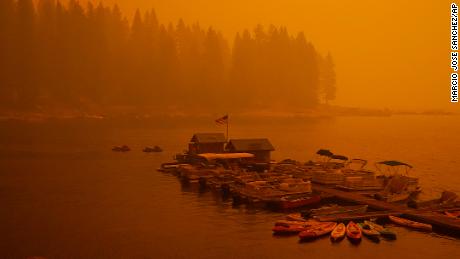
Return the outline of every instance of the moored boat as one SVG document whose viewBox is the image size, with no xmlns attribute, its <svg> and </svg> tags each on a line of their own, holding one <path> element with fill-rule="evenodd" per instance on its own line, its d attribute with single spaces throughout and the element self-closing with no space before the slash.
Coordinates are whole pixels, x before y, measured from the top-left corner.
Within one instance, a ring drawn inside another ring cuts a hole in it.
<svg viewBox="0 0 460 259">
<path fill-rule="evenodd" d="M 418 178 L 408 176 L 409 171 L 412 169 L 412 165 L 397 161 L 391 160 L 389 161 L 385 161 L 379 162 L 375 164 L 376 168 L 383 174 L 378 176 L 379 179 L 383 181 L 384 186 L 384 190 L 376 194 L 374 198 L 388 202 L 405 202 L 416 197 L 421 191 L 421 189 L 418 183 Z"/>
<path fill-rule="evenodd" d="M 316 238 L 327 234 L 334 230 L 335 226 L 336 228 L 337 223 L 333 222 L 323 222 L 316 225 L 310 227 L 303 231 L 299 233 L 299 236 L 300 240 L 306 240 Z"/>
<path fill-rule="evenodd" d="M 351 240 L 349 241 L 360 241 L 362 236 L 362 234 L 361 230 L 358 226 L 357 224 L 352 221 L 350 221 L 347 225 L 346 233 L 348 238 Z"/>
<path fill-rule="evenodd" d="M 346 226 L 342 223 L 341 223 L 337 225 L 331 233 L 331 237 L 330 235 L 332 241 L 339 241 L 344 238 L 344 237 L 346 233 Z"/>
<path fill-rule="evenodd" d="M 426 231 L 432 231 L 432 225 L 418 222 L 390 215 L 388 217 L 392 222 L 400 225 L 409 227 L 415 229 Z"/>
<path fill-rule="evenodd" d="M 278 208 L 284 210 L 285 210 L 302 207 L 310 205 L 315 204 L 321 201 L 321 197 L 318 195 L 309 195 L 307 196 L 295 198 L 285 197 L 280 198 L 278 202 Z"/>
<path fill-rule="evenodd" d="M 131 150 L 127 145 L 122 145 L 124 146 L 116 146 L 112 148 L 112 151 L 117 152 L 127 152 Z"/>
</svg>

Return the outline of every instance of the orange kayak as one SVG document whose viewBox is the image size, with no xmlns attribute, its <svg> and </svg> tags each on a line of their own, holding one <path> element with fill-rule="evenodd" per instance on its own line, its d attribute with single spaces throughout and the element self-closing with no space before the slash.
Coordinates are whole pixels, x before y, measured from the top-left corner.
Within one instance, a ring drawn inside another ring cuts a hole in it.
<svg viewBox="0 0 460 259">
<path fill-rule="evenodd" d="M 345 236 L 346 232 L 346 226 L 342 223 L 341 223 L 337 225 L 331 233 L 331 240 L 336 241 L 340 240 Z"/>
<path fill-rule="evenodd" d="M 352 221 L 350 221 L 347 225 L 346 233 L 348 238 L 353 241 L 357 241 L 361 240 L 362 234 L 361 230 L 357 224 Z"/>
<path fill-rule="evenodd" d="M 427 231 L 432 231 L 432 225 L 413 221 L 407 219 L 401 218 L 394 216 L 388 216 L 391 221 L 395 223 L 400 225 L 405 226 L 416 229 Z"/>
<path fill-rule="evenodd" d="M 338 223 L 332 222 L 324 222 L 310 227 L 303 231 L 299 233 L 299 237 L 301 240 L 310 239 L 325 235 L 333 231 L 337 224 Z"/>
</svg>

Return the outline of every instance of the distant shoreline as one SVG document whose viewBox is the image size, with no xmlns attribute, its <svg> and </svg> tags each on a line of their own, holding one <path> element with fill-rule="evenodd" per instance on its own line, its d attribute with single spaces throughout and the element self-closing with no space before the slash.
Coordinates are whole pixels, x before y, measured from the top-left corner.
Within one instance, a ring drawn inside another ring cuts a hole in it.
<svg viewBox="0 0 460 259">
<path fill-rule="evenodd" d="M 100 120 L 123 119 L 133 120 L 154 119 L 204 119 L 217 117 L 221 115 L 215 111 L 209 112 L 198 111 L 194 112 L 182 112 L 176 111 L 166 112 L 154 112 L 130 110 L 126 111 L 90 112 L 68 110 L 66 111 L 35 112 L 29 111 L 6 111 L 0 112 L 0 121 L 7 121 L 11 120 L 18 121 L 26 121 L 35 122 L 51 120 L 73 120 L 77 119 L 88 120 Z M 242 111 L 230 113 L 230 117 L 247 118 L 266 118 L 289 119 L 341 117 L 385 117 L 406 115 L 415 116 L 456 116 L 460 114 L 454 112 L 439 110 L 411 111 L 395 111 L 387 109 L 367 109 L 347 107 L 329 106 L 323 106 L 314 109 L 299 111 L 274 111 L 269 110 L 257 111 Z"/>
</svg>

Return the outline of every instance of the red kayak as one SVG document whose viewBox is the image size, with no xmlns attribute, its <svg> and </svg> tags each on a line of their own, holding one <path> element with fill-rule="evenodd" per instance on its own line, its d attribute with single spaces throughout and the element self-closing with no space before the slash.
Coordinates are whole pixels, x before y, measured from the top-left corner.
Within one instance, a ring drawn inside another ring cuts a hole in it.
<svg viewBox="0 0 460 259">
<path fill-rule="evenodd" d="M 362 236 L 362 234 L 361 230 L 357 224 L 352 221 L 350 221 L 347 225 L 347 229 L 346 234 L 347 232 L 347 237 L 352 241 L 360 241 Z"/>
<path fill-rule="evenodd" d="M 327 234 L 334 230 L 334 229 L 337 225 L 337 223 L 333 222 L 323 222 L 309 228 L 299 233 L 299 239 L 304 240 L 316 238 Z"/>
</svg>

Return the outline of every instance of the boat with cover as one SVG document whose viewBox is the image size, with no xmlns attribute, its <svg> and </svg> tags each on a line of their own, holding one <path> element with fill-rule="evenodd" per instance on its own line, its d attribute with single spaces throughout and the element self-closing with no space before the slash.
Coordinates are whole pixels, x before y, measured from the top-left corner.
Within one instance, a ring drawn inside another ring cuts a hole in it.
<svg viewBox="0 0 460 259">
<path fill-rule="evenodd" d="M 338 223 L 332 222 L 322 222 L 318 224 L 313 226 L 312 226 L 301 232 L 300 232 L 298 236 L 299 236 L 300 240 L 306 240 L 316 238 L 327 234 L 333 231 L 337 224 Z"/>
<path fill-rule="evenodd" d="M 378 178 L 382 180 L 385 187 L 383 191 L 375 194 L 375 198 L 381 200 L 389 202 L 399 202 L 406 201 L 411 198 L 415 197 L 420 191 L 420 187 L 418 184 L 418 178 L 408 176 L 409 171 L 414 167 L 406 163 L 392 160 L 388 161 L 382 161 L 375 164 L 377 170 L 383 173 Z"/>
<path fill-rule="evenodd" d="M 360 241 L 362 237 L 362 232 L 358 225 L 352 221 L 351 221 L 347 224 L 347 228 L 346 232 L 347 236 L 350 240 L 351 241 Z"/>
<path fill-rule="evenodd" d="M 373 229 L 379 232 L 381 236 L 388 239 L 395 240 L 397 237 L 396 233 L 387 228 L 384 227 L 374 222 L 365 220 L 364 223 L 366 224 Z"/>
<path fill-rule="evenodd" d="M 331 233 L 330 237 L 332 241 L 338 241 L 342 240 L 345 236 L 346 232 L 346 228 L 345 224 L 341 223 L 339 223 L 334 229 Z"/>
<path fill-rule="evenodd" d="M 397 224 L 415 229 L 426 231 L 432 231 L 432 225 L 418 222 L 390 215 L 388 217 L 392 222 Z"/>
<path fill-rule="evenodd" d="M 367 161 L 363 159 L 350 159 L 342 170 L 344 177 L 344 182 L 336 187 L 349 191 L 359 191 L 382 190 L 383 188 L 383 182 L 375 177 L 375 172 L 370 170 L 364 169 L 367 163 Z"/>
</svg>

